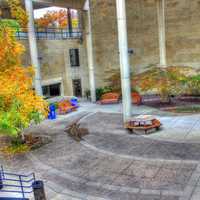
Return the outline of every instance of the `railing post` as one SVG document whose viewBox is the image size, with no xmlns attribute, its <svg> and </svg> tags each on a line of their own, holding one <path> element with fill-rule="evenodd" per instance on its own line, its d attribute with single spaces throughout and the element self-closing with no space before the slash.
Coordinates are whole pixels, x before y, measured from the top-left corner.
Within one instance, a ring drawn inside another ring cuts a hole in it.
<svg viewBox="0 0 200 200">
<path fill-rule="evenodd" d="M 71 10 L 69 7 L 67 12 L 68 16 L 68 23 L 69 37 L 73 36 L 72 35 L 72 28 L 73 30 L 72 23 L 71 14 Z"/>
<path fill-rule="evenodd" d="M 63 39 L 63 29 L 61 27 L 60 31 L 62 41 Z"/>
<path fill-rule="evenodd" d="M 44 188 L 44 184 L 42 180 L 41 182 L 40 180 L 38 181 L 34 181 L 32 185 L 34 196 L 35 200 L 47 200 L 46 197 Z"/>
<path fill-rule="evenodd" d="M 1 165 L 0 176 L 0 191 L 3 187 L 3 180 L 4 176 L 3 171 L 3 167 Z"/>
<path fill-rule="evenodd" d="M 23 186 L 22 177 L 23 176 L 19 175 L 19 178 L 21 189 L 23 199 L 25 196 Z"/>
</svg>

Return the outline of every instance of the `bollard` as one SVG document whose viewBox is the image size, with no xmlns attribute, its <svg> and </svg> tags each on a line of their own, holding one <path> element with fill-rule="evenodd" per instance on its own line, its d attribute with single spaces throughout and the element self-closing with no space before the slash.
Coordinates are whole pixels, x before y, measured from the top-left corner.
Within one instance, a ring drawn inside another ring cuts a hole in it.
<svg viewBox="0 0 200 200">
<path fill-rule="evenodd" d="M 43 181 L 38 180 L 38 181 L 33 182 L 32 186 L 35 200 L 47 200 L 46 197 L 44 188 L 44 184 Z"/>
</svg>

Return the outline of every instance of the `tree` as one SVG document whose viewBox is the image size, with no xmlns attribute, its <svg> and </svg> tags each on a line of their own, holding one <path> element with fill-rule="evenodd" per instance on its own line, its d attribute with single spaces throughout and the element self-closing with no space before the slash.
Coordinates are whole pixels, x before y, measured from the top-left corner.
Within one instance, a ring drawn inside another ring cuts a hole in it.
<svg viewBox="0 0 200 200">
<path fill-rule="evenodd" d="M 25 10 L 21 7 L 21 4 L 19 0 L 7 0 L 7 2 L 10 8 L 12 17 L 18 21 L 18 22 L 21 26 L 22 27 L 26 27 L 28 23 L 28 15 L 27 15 Z"/>
<path fill-rule="evenodd" d="M 141 91 L 146 92 L 154 92 L 160 95 L 161 99 L 164 101 L 169 101 L 171 95 L 177 95 L 182 94 L 186 92 L 188 87 L 188 81 L 191 75 L 194 74 L 194 70 L 190 67 L 180 67 L 170 66 L 165 68 L 161 67 L 153 67 L 150 69 L 144 72 L 134 76 L 133 83 L 133 85 L 137 85 L 137 87 L 139 87 Z"/>
<path fill-rule="evenodd" d="M 165 68 L 161 67 L 156 67 L 151 65 L 148 70 L 144 71 L 143 73 L 137 74 L 131 74 L 131 86 L 132 92 L 136 92 L 138 91 L 146 93 L 155 93 L 160 95 L 162 101 L 169 101 L 171 95 L 188 94 L 199 94 L 200 84 L 200 76 L 196 70 L 190 67 L 186 67 L 180 66 L 181 67 L 174 66 L 170 66 Z M 110 88 L 114 91 L 121 92 L 121 85 L 120 70 L 113 70 L 113 69 L 106 72 L 112 75 L 105 79 L 105 81 Z"/>
<path fill-rule="evenodd" d="M 48 111 L 47 107 L 47 103 L 39 95 L 38 97 L 32 87 L 32 82 L 34 74 L 34 71 L 32 67 L 26 67 L 22 66 L 21 60 L 21 56 L 25 50 L 24 46 L 17 41 L 15 37 L 15 28 L 10 27 L 7 23 L 3 23 L 0 19 L 0 47 L 1 45 L 0 54 L 0 87 L 1 85 L 0 94 L 0 134 L 5 134 L 14 137 L 22 136 L 22 132 L 24 128 L 28 127 L 32 121 L 38 122 L 47 115 Z M 18 21 L 21 26 L 25 27 L 27 24 L 27 16 L 24 10 L 22 9 L 18 0 L 8 0 L 8 3 L 11 8 L 11 12 L 13 17 Z"/>
<path fill-rule="evenodd" d="M 68 13 L 66 9 L 61 9 L 63 10 L 55 11 L 48 11 L 44 16 L 40 18 L 35 20 L 35 22 L 38 27 L 47 28 L 67 28 L 68 24 Z"/>
</svg>

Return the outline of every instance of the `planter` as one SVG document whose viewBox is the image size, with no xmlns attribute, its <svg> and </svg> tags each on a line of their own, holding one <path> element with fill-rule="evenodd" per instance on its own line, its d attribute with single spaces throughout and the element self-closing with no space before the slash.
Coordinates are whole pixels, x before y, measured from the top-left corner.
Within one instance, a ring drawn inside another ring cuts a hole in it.
<svg viewBox="0 0 200 200">
<path fill-rule="evenodd" d="M 132 99 L 132 103 L 138 105 L 140 105 L 142 102 L 142 98 L 140 94 L 136 92 L 132 92 L 131 95 Z"/>
</svg>

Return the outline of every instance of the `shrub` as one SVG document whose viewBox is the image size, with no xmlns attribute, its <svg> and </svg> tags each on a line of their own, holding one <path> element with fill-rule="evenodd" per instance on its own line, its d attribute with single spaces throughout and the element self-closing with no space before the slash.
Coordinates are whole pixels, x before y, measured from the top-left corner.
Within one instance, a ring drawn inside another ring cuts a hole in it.
<svg viewBox="0 0 200 200">
<path fill-rule="evenodd" d="M 188 84 L 188 80 L 190 76 L 190 73 L 194 70 L 190 67 L 178 67 L 170 66 L 165 68 L 159 67 L 154 67 L 146 71 L 135 76 L 133 80 L 133 84 L 138 86 L 142 92 L 154 92 L 160 95 L 161 99 L 164 101 L 168 101 L 170 100 L 170 96 L 174 96 L 178 95 L 183 94 L 187 91 Z"/>
<path fill-rule="evenodd" d="M 200 94 L 200 75 L 196 75 L 188 78 L 187 91 L 186 93 L 190 95 L 199 96 Z"/>
<path fill-rule="evenodd" d="M 114 90 L 112 88 L 107 86 L 108 87 L 104 87 L 96 88 L 96 100 L 100 100 L 101 96 L 106 93 L 111 92 Z M 85 96 L 89 99 L 91 96 L 90 90 L 86 90 L 85 92 Z"/>
<path fill-rule="evenodd" d="M 111 90 L 115 92 L 121 93 L 121 79 L 120 70 L 110 70 L 112 71 L 108 71 L 106 72 L 111 73 L 111 76 L 110 76 L 104 80 L 108 83 L 108 87 L 113 89 Z M 131 92 L 138 92 L 138 88 L 134 85 L 132 85 L 131 88 Z M 132 72 L 130 76 L 132 77 Z"/>
</svg>

